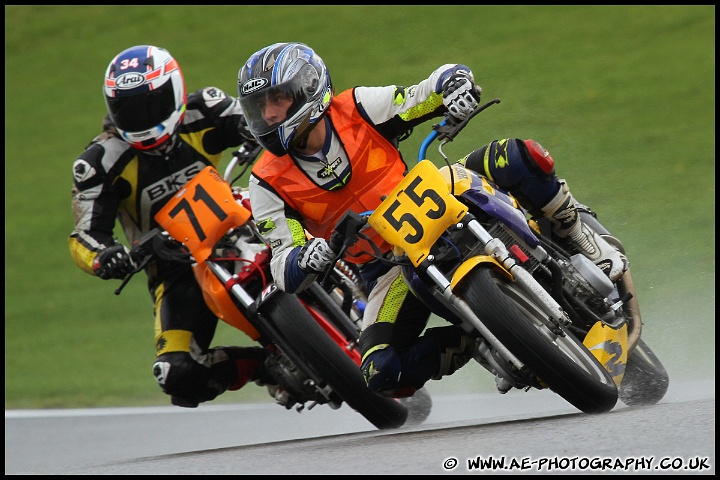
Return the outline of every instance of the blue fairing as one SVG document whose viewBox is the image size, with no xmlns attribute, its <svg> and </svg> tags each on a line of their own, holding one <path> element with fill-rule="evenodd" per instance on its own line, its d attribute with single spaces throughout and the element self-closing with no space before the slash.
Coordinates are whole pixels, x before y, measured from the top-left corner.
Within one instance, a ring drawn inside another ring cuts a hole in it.
<svg viewBox="0 0 720 480">
<path fill-rule="evenodd" d="M 482 186 L 482 182 L 479 176 L 474 172 L 466 170 L 471 175 L 472 183 L 471 188 L 462 193 L 460 196 L 465 202 L 475 205 L 491 217 L 496 218 L 503 224 L 507 226 L 532 248 L 538 246 L 539 242 L 537 237 L 528 225 L 525 214 L 520 210 L 513 206 L 513 200 L 503 191 L 492 185 L 495 190 L 494 194 L 487 192 Z"/>
</svg>

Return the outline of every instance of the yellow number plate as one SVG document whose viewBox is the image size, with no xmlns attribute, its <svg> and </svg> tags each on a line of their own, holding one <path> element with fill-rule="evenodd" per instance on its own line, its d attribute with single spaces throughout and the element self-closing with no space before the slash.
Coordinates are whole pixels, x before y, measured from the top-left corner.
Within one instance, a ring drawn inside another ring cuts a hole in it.
<svg viewBox="0 0 720 480">
<path fill-rule="evenodd" d="M 413 264 L 417 266 L 426 259 L 437 240 L 448 227 L 460 221 L 467 212 L 467 207 L 450 194 L 447 183 L 433 163 L 428 160 L 423 160 L 414 167 L 401 182 L 373 213 L 369 218 L 369 223 L 387 242 L 404 250 Z"/>
</svg>

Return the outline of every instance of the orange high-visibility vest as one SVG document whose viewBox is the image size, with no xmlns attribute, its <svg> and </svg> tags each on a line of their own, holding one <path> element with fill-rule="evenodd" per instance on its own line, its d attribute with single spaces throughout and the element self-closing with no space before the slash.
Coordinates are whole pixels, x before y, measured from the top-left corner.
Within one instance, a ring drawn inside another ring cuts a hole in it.
<svg viewBox="0 0 720 480">
<path fill-rule="evenodd" d="M 267 151 L 260 158 L 253 169 L 254 175 L 268 182 L 286 203 L 302 215 L 307 231 L 314 236 L 329 239 L 333 228 L 347 210 L 351 210 L 357 213 L 374 210 L 381 202 L 381 197 L 388 194 L 403 178 L 407 168 L 398 150 L 363 119 L 356 107 L 351 89 L 343 92 L 333 99 L 327 114 L 342 142 L 351 164 L 352 174 L 348 184 L 334 191 L 327 191 L 317 186 L 293 161 L 289 155 L 278 157 Z M 391 247 L 369 226 L 363 233 L 373 240 L 384 254 Z M 365 240 L 361 239 L 350 249 L 351 253 L 373 251 Z M 369 256 L 351 257 L 346 259 L 358 263 L 369 261 Z"/>
</svg>

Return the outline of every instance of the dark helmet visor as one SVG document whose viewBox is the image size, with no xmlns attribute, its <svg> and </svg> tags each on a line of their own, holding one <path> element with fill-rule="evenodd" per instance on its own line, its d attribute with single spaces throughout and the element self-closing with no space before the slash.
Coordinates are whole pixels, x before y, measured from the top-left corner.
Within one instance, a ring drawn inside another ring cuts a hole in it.
<svg viewBox="0 0 720 480">
<path fill-rule="evenodd" d="M 151 129 L 169 118 L 175 109 L 175 100 L 172 82 L 168 81 L 158 89 L 136 95 L 108 98 L 108 106 L 115 125 L 122 130 L 130 132 L 137 132 Z"/>
</svg>

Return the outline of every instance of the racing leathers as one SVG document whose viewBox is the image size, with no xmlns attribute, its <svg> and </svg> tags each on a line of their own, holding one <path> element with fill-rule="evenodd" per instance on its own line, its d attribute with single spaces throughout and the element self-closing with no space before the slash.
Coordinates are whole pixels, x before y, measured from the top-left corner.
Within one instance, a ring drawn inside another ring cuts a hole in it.
<svg viewBox="0 0 720 480">
<path fill-rule="evenodd" d="M 119 222 L 126 238 L 131 244 L 157 225 L 153 217 L 177 190 L 209 164 L 217 168 L 225 149 L 237 147 L 245 141 L 254 141 L 246 126 L 238 102 L 216 87 L 206 87 L 188 95 L 186 111 L 175 143 L 163 153 L 135 150 L 122 140 L 107 116 L 101 134 L 95 137 L 75 161 L 73 167 L 72 209 L 75 227 L 69 238 L 70 252 L 77 265 L 90 275 L 97 275 L 92 263 L 102 252 L 119 244 L 114 237 L 115 221 Z M 210 347 L 218 319 L 205 304 L 201 290 L 189 265 L 159 260 L 145 268 L 154 309 L 156 354 L 152 372 L 164 392 L 170 395 L 173 404 L 193 408 L 201 402 L 211 400 L 228 389 L 237 390 L 250 380 L 271 381 L 261 377 L 265 350 L 259 347 Z"/>
</svg>

